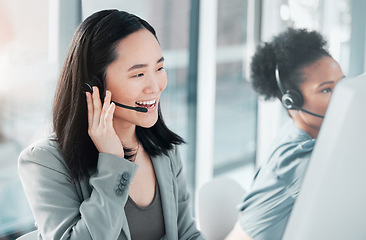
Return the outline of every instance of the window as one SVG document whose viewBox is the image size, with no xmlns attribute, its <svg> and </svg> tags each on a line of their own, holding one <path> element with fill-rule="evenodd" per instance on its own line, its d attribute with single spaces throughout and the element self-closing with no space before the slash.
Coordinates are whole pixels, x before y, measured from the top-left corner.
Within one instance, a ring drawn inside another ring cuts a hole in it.
<svg viewBox="0 0 366 240">
<path fill-rule="evenodd" d="M 57 71 L 57 65 L 50 60 L 48 44 L 48 38 L 49 34 L 48 21 L 49 6 L 47 1 L 37 0 L 26 1 L 21 3 L 17 1 L 5 0 L 0 2 L 0 112 L 0 209 L 0 239 L 12 239 L 29 230 L 34 228 L 34 221 L 19 179 L 17 169 L 17 159 L 21 150 L 47 131 L 53 93 L 49 90 L 54 88 Z"/>
<path fill-rule="evenodd" d="M 245 74 L 245 60 L 248 53 L 246 48 L 247 6 L 247 1 L 237 0 L 220 0 L 218 4 L 217 39 L 216 101 L 215 116 L 215 135 L 214 174 L 218 174 L 230 170 L 232 170 L 249 163 L 254 164 L 255 160 L 256 138 L 256 106 L 257 98 Z"/>
</svg>

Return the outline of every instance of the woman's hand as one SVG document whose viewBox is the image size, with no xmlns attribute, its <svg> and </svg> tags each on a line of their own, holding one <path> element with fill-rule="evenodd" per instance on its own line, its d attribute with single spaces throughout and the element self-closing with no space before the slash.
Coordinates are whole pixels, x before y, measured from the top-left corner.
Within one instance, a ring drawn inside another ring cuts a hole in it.
<svg viewBox="0 0 366 240">
<path fill-rule="evenodd" d="M 92 140 L 94 144 L 100 153 L 107 153 L 116 155 L 124 158 L 124 153 L 122 144 L 113 127 L 113 115 L 115 108 L 115 104 L 111 103 L 111 92 L 107 90 L 103 105 L 102 107 L 101 101 L 99 95 L 99 90 L 97 87 L 93 87 L 93 94 L 88 92 L 86 93 L 88 113 L 88 133 Z"/>
</svg>

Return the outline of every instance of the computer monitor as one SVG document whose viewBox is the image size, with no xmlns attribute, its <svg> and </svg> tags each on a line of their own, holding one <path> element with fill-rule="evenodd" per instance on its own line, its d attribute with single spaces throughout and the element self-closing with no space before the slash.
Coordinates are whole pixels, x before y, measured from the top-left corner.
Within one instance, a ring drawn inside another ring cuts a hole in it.
<svg viewBox="0 0 366 240">
<path fill-rule="evenodd" d="M 366 240 L 366 74 L 353 78 L 342 79 L 336 87 L 332 97 L 311 158 L 303 183 L 301 190 L 290 217 L 282 240 L 326 240 L 330 239 L 335 240 L 347 239 L 358 240 Z"/>
</svg>

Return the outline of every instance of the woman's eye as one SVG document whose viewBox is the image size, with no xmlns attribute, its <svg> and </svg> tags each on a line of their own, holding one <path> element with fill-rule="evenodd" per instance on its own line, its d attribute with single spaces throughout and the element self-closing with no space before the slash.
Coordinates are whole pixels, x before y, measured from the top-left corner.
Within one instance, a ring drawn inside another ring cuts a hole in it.
<svg viewBox="0 0 366 240">
<path fill-rule="evenodd" d="M 322 90 L 323 93 L 327 93 L 332 92 L 332 89 L 331 88 L 327 88 Z"/>
<path fill-rule="evenodd" d="M 159 71 L 160 71 L 164 69 L 164 67 L 161 67 L 156 70 Z"/>
<path fill-rule="evenodd" d="M 134 77 L 141 77 L 145 75 L 142 73 L 140 73 L 133 76 Z"/>
</svg>

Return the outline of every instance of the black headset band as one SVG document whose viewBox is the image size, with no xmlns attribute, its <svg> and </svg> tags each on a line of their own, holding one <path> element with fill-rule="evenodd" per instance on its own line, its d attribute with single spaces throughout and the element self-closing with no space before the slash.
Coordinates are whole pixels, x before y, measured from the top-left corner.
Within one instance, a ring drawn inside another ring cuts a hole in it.
<svg viewBox="0 0 366 240">
<path fill-rule="evenodd" d="M 281 82 L 280 79 L 280 75 L 278 67 L 278 65 L 276 65 L 275 72 L 275 76 L 277 84 L 282 94 L 283 95 L 284 95 L 286 91 L 285 91 L 284 87 L 283 87 Z"/>
</svg>

